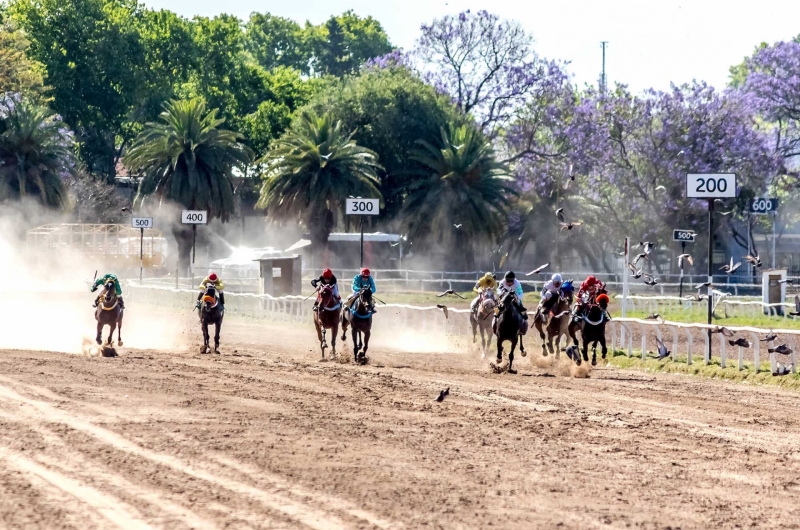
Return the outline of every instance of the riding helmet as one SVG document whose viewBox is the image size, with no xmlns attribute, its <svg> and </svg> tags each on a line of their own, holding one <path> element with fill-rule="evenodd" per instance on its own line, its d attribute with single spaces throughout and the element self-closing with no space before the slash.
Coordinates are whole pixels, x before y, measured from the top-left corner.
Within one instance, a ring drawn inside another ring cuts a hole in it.
<svg viewBox="0 0 800 530">
<path fill-rule="evenodd" d="M 516 279 L 515 274 L 513 271 L 509 271 L 505 274 L 504 278 L 508 281 L 512 281 Z"/>
<path fill-rule="evenodd" d="M 365 267 L 361 269 L 361 276 L 367 277 L 371 276 L 369 275 L 371 274 L 369 269 Z"/>
<path fill-rule="evenodd" d="M 212 282 L 216 282 L 218 279 L 217 274 L 213 272 L 209 275 L 208 279 Z"/>
<path fill-rule="evenodd" d="M 563 281 L 562 276 L 559 274 L 557 273 L 552 275 L 551 281 L 555 283 L 562 283 Z"/>
<path fill-rule="evenodd" d="M 331 269 L 329 268 L 325 268 L 322 273 L 322 277 L 325 279 L 331 279 L 333 278 L 333 274 Z"/>
</svg>

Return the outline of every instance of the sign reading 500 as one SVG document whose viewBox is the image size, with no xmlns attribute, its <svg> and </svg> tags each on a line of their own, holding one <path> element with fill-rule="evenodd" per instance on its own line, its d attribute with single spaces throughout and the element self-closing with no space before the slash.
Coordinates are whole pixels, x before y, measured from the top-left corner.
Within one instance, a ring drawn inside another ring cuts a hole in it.
<svg viewBox="0 0 800 530">
<path fill-rule="evenodd" d="M 687 174 L 687 198 L 732 198 L 736 197 L 736 174 L 728 173 L 730 174 Z"/>
<path fill-rule="evenodd" d="M 346 201 L 346 215 L 379 215 L 379 199 L 348 198 Z"/>
</svg>

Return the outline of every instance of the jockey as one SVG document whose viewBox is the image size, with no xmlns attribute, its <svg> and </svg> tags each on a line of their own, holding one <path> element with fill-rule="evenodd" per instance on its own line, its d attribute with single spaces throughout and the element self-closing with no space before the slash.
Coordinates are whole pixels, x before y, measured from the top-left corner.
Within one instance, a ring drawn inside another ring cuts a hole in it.
<svg viewBox="0 0 800 530">
<path fill-rule="evenodd" d="M 370 291 L 374 294 L 376 291 L 376 286 L 369 269 L 365 267 L 361 269 L 360 273 L 354 276 L 352 283 L 352 293 L 348 298 L 345 304 L 347 309 L 349 310 L 352 303 L 362 288 L 366 286 L 370 286 Z M 373 303 L 368 309 L 370 313 L 377 313 Z"/>
<path fill-rule="evenodd" d="M 541 315 L 546 319 L 547 312 L 551 311 L 561 295 L 560 291 L 563 283 L 562 276 L 557 273 L 552 275 L 551 279 L 545 283 L 542 289 L 542 297 L 537 308 L 537 314 Z"/>
<path fill-rule="evenodd" d="M 572 313 L 573 317 L 583 313 L 586 303 L 594 303 L 597 295 L 599 291 L 605 288 L 605 284 L 600 281 L 593 275 L 589 275 L 584 282 L 580 286 L 574 307 Z"/>
<path fill-rule="evenodd" d="M 216 273 L 212 272 L 203 280 L 199 286 L 200 292 L 198 295 L 195 309 L 200 309 L 201 305 L 200 301 L 208 284 L 213 284 L 217 291 L 222 310 L 224 311 L 225 305 L 224 293 L 223 291 L 224 287 L 223 283 Z"/>
<path fill-rule="evenodd" d="M 120 283 L 116 275 L 111 273 L 107 273 L 101 278 L 96 280 L 91 288 L 91 292 L 95 292 L 100 286 L 105 284 L 110 281 L 114 282 L 115 291 L 120 307 L 124 310 L 124 301 L 122 297 L 122 291 Z M 98 294 L 93 305 L 96 308 L 99 303 L 100 297 Z"/>
<path fill-rule="evenodd" d="M 522 314 L 523 319 L 527 320 L 527 309 L 522 305 L 523 291 L 520 282 L 517 280 L 513 271 L 508 271 L 504 277 L 504 281 L 499 284 L 497 291 L 498 298 L 502 299 L 502 298 L 506 292 L 513 292 L 515 296 L 514 302 Z"/>
<path fill-rule="evenodd" d="M 478 294 L 473 300 L 470 305 L 470 309 L 474 312 L 476 309 L 482 292 L 487 288 L 493 290 L 497 289 L 498 285 L 495 275 L 491 272 L 488 272 L 479 279 L 473 289 L 474 292 Z"/>
<path fill-rule="evenodd" d="M 338 288 L 337 279 L 330 268 L 326 268 L 318 278 L 311 280 L 311 284 L 315 289 L 317 293 L 317 297 L 313 309 L 315 311 L 319 308 L 320 300 L 319 293 L 324 285 L 331 285 L 332 289 L 333 295 L 338 303 L 341 303 L 341 299 Z"/>
</svg>

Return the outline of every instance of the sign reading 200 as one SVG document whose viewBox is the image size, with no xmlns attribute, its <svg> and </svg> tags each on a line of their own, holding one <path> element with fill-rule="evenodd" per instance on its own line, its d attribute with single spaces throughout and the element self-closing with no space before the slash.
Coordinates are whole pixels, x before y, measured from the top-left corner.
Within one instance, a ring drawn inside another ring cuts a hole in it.
<svg viewBox="0 0 800 530">
<path fill-rule="evenodd" d="M 686 196 L 689 198 L 732 198 L 736 196 L 736 181 L 735 174 L 687 174 L 687 183 Z"/>
</svg>

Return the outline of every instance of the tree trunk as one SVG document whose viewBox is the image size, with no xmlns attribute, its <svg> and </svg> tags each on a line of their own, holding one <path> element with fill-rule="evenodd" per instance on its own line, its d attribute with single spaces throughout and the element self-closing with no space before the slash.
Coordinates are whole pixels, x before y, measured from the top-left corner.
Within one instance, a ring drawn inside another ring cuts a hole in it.
<svg viewBox="0 0 800 530">
<path fill-rule="evenodd" d="M 190 269 L 191 261 L 191 254 L 193 234 L 191 225 L 173 224 L 172 228 L 172 232 L 177 243 L 178 269 L 180 274 L 188 274 Z"/>
</svg>

